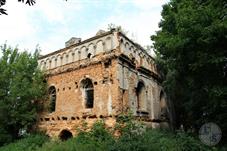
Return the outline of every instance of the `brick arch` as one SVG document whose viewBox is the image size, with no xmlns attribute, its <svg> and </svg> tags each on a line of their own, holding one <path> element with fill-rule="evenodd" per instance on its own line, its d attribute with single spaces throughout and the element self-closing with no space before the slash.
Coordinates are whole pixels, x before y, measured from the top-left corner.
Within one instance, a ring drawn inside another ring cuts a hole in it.
<svg viewBox="0 0 227 151">
<path fill-rule="evenodd" d="M 85 75 L 81 78 L 80 79 L 78 82 L 80 84 L 82 80 L 86 79 L 86 78 L 90 79 L 94 82 L 95 81 L 94 77 L 93 77 L 89 75 Z"/>
<path fill-rule="evenodd" d="M 51 68 L 55 68 L 56 66 L 57 60 L 56 62 L 56 58 L 57 57 L 53 56 L 51 58 Z"/>
<path fill-rule="evenodd" d="M 125 49 L 128 50 L 129 50 L 130 45 L 129 42 L 126 41 L 125 44 Z"/>
<path fill-rule="evenodd" d="M 56 58 L 57 60 L 57 67 L 62 66 L 62 55 L 60 54 L 58 54 Z"/>
<path fill-rule="evenodd" d="M 45 67 L 44 68 L 45 64 L 45 61 L 43 59 L 40 63 L 40 68 L 42 71 Z"/>
<path fill-rule="evenodd" d="M 125 41 L 122 37 L 120 41 L 120 47 L 123 49 L 121 50 L 125 50 Z"/>
<path fill-rule="evenodd" d="M 62 55 L 62 65 L 64 65 L 68 63 L 68 53 L 66 52 L 65 51 Z"/>
<path fill-rule="evenodd" d="M 87 58 L 87 50 L 86 52 L 87 47 L 86 46 L 82 46 L 80 49 L 80 56 L 81 54 L 80 59 L 84 59 Z"/>
<path fill-rule="evenodd" d="M 112 37 L 108 36 L 105 40 L 105 44 L 107 45 L 105 45 L 106 51 L 108 51 L 112 49 Z"/>
<path fill-rule="evenodd" d="M 73 135 L 71 131 L 67 129 L 63 129 L 59 134 L 59 138 L 63 141 L 65 141 L 73 137 Z"/>
<path fill-rule="evenodd" d="M 144 84 L 143 80 L 139 80 L 137 84 L 136 91 L 137 108 L 138 111 L 147 111 L 147 100 L 146 87 L 145 82 Z"/>
<path fill-rule="evenodd" d="M 67 52 L 68 56 L 68 63 L 69 63 L 73 62 L 73 58 L 72 54 L 73 50 L 71 49 Z"/>
<path fill-rule="evenodd" d="M 100 40 L 96 42 L 96 54 L 101 53 L 104 51 L 103 40 Z"/>
<path fill-rule="evenodd" d="M 96 46 L 92 43 L 90 43 L 87 48 L 88 48 L 88 54 L 87 55 L 89 55 L 90 53 L 91 57 L 95 55 L 95 47 L 93 46 Z M 87 57 L 88 57 L 89 56 L 87 56 Z"/>
<path fill-rule="evenodd" d="M 50 61 L 52 60 L 49 58 L 47 58 L 45 62 L 46 62 L 46 69 L 50 69 L 51 63 Z"/>
<path fill-rule="evenodd" d="M 74 59 L 73 57 L 74 61 L 78 61 L 80 59 L 79 56 L 79 52 L 78 54 L 79 50 L 78 48 L 74 48 L 72 52 L 74 53 Z"/>
</svg>

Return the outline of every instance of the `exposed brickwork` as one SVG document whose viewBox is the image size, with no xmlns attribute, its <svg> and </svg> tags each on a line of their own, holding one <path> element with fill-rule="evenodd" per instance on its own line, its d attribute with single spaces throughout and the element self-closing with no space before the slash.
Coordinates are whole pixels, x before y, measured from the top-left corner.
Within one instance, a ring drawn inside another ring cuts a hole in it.
<svg viewBox="0 0 227 151">
<path fill-rule="evenodd" d="M 63 130 L 69 130 L 74 136 L 76 133 L 76 128 L 81 126 L 82 121 L 86 121 L 90 127 L 97 119 L 102 119 L 105 121 L 106 125 L 110 127 L 114 125 L 116 121 L 115 117 L 124 112 L 128 111 L 132 111 L 134 115 L 143 119 L 152 127 L 157 127 L 161 118 L 161 110 L 168 112 L 164 96 L 161 97 L 162 89 L 158 82 L 160 79 L 155 68 L 154 61 L 142 48 L 135 44 L 119 32 L 112 31 L 91 38 L 92 41 L 87 40 L 74 46 L 70 46 L 54 53 L 41 57 L 39 63 L 42 69 L 46 69 L 48 85 L 50 86 L 54 86 L 56 90 L 56 96 L 52 95 L 44 104 L 50 104 L 52 100 L 55 100 L 55 110 L 50 113 L 47 109 L 40 113 L 39 120 L 37 124 L 38 128 L 46 131 L 46 133 L 52 137 L 58 137 Z M 87 104 L 89 100 L 93 100 L 93 104 L 88 108 Z M 91 83 L 83 84 L 88 78 Z M 159 103 L 162 99 L 162 104 Z M 164 110 L 160 108 L 166 108 Z"/>
</svg>

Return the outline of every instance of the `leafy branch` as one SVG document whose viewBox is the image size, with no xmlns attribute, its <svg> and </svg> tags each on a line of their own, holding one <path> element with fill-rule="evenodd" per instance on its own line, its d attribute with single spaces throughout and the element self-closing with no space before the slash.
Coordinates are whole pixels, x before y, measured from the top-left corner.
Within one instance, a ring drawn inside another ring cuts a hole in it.
<svg viewBox="0 0 227 151">
<path fill-rule="evenodd" d="M 35 4 L 35 0 L 26 0 L 25 4 L 28 4 L 30 6 Z M 23 2 L 24 4 L 24 0 L 18 0 L 18 2 Z"/>
<path fill-rule="evenodd" d="M 1 8 L 3 6 L 6 4 L 6 0 L 0 0 L 0 10 L 0 15 L 8 15 L 6 11 L 6 9 Z M 18 2 L 21 2 L 26 4 L 30 6 L 34 5 L 35 4 L 35 0 L 18 0 Z"/>
<path fill-rule="evenodd" d="M 8 15 L 7 12 L 7 10 L 2 8 L 1 7 L 6 4 L 6 0 L 0 0 L 0 15 Z M 30 6 L 34 5 L 36 2 L 36 0 L 18 0 L 18 2 L 21 2 L 26 4 Z M 64 0 L 67 1 L 69 0 Z"/>
</svg>

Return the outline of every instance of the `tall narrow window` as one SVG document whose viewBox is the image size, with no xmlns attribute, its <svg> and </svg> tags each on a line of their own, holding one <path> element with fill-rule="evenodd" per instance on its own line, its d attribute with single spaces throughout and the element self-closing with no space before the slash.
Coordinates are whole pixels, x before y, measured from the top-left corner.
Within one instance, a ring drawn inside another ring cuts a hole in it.
<svg viewBox="0 0 227 151">
<path fill-rule="evenodd" d="M 87 79 L 82 80 L 81 82 L 81 86 L 83 90 L 83 93 L 85 101 L 85 107 L 88 108 L 93 108 L 94 100 L 94 91 L 93 84 L 91 80 L 92 79 L 85 78 Z"/>
<path fill-rule="evenodd" d="M 54 86 L 51 86 L 49 89 L 49 98 L 50 104 L 49 108 L 50 112 L 54 112 L 55 111 L 56 99 L 56 90 Z"/>
<path fill-rule="evenodd" d="M 138 110 L 146 111 L 146 92 L 144 84 L 141 82 L 139 82 L 136 89 L 137 102 L 137 106 Z"/>
</svg>

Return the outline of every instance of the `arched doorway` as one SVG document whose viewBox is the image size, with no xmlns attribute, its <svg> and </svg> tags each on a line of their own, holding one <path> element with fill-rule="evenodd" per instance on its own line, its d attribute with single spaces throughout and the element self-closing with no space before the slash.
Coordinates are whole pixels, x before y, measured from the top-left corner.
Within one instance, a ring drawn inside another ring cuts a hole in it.
<svg viewBox="0 0 227 151">
<path fill-rule="evenodd" d="M 60 134 L 59 133 L 59 138 L 63 141 L 65 141 L 73 137 L 72 133 L 70 131 L 66 130 L 62 130 Z"/>
</svg>

